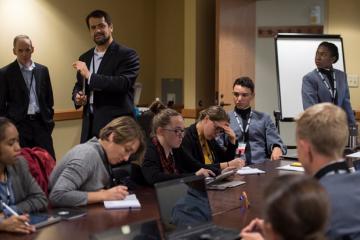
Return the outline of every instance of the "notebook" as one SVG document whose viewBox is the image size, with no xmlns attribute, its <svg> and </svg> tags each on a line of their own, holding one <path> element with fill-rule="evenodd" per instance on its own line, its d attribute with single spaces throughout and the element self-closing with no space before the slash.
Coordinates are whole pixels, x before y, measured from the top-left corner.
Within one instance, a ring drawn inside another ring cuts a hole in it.
<svg viewBox="0 0 360 240">
<path fill-rule="evenodd" d="M 125 199 L 121 200 L 104 201 L 104 205 L 106 209 L 110 209 L 125 208 L 141 208 L 141 205 L 135 194 L 129 194 Z"/>
<path fill-rule="evenodd" d="M 189 176 L 191 177 L 182 178 L 155 184 L 156 194 L 160 215 L 160 219 L 163 226 L 164 232 L 166 239 L 174 240 L 183 239 L 223 239 L 227 240 L 234 239 L 239 239 L 239 231 L 220 227 L 217 226 L 212 223 L 212 215 L 204 179 L 199 176 Z"/>
<path fill-rule="evenodd" d="M 149 220 L 151 221 L 146 221 L 130 224 L 124 225 L 114 228 L 98 233 L 90 235 L 90 240 L 147 240 L 156 240 L 161 239 L 160 231 L 157 225 L 157 220 Z"/>
</svg>

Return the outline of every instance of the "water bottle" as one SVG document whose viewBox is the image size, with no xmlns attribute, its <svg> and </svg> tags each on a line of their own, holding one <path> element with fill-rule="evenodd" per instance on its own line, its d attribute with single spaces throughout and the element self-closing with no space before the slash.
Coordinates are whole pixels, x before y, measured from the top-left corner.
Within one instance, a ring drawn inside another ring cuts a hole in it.
<svg viewBox="0 0 360 240">
<path fill-rule="evenodd" d="M 356 148 L 357 144 L 358 127 L 356 123 L 355 125 L 353 125 L 349 126 L 349 140 L 348 144 L 351 149 L 352 149 Z"/>
</svg>

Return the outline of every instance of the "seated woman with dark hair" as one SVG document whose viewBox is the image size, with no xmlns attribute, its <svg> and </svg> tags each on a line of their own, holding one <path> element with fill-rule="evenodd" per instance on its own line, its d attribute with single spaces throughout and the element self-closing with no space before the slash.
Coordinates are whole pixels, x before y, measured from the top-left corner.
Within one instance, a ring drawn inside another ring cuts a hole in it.
<svg viewBox="0 0 360 240">
<path fill-rule="evenodd" d="M 142 166 L 142 171 L 145 179 L 151 185 L 155 183 L 172 179 L 187 176 L 192 174 L 201 175 L 208 177 L 210 175 L 214 176 L 215 175 L 211 170 L 203 168 L 205 166 L 194 159 L 179 148 L 182 142 L 184 135 L 184 120 L 180 113 L 172 109 L 164 109 L 154 116 L 152 125 L 153 129 L 152 137 L 148 142 L 147 148 Z"/>
<path fill-rule="evenodd" d="M 242 230 L 241 235 L 242 239 L 247 240 L 281 240 L 285 239 L 298 240 L 325 240 L 324 234 L 327 221 L 329 208 L 328 203 L 328 198 L 326 192 L 316 179 L 309 176 L 297 175 L 282 175 L 273 180 L 266 188 L 264 193 L 265 201 L 264 220 L 259 219 L 255 219 L 246 227 Z"/>
<path fill-rule="evenodd" d="M 229 167 L 232 168 L 240 168 L 245 165 L 245 161 L 239 158 L 235 158 L 235 153 L 237 146 L 237 140 L 234 131 L 230 128 L 229 121 L 229 117 L 225 111 L 221 106 L 212 106 L 202 111 L 201 111 L 197 122 L 186 129 L 184 140 L 181 146 L 185 152 L 189 154 L 198 161 L 203 164 L 223 170 Z M 226 145 L 225 149 L 216 142 L 216 137 L 221 135 L 226 136 Z"/>
<path fill-rule="evenodd" d="M 101 202 L 107 200 L 116 200 L 125 198 L 128 195 L 127 186 L 116 186 L 113 182 L 112 165 L 127 161 L 131 155 L 135 154 L 138 159 L 142 159 L 145 147 L 145 143 L 142 131 L 136 122 L 130 117 L 125 116 L 114 119 L 103 128 L 100 132 L 100 140 L 95 137 L 87 142 L 76 146 L 68 152 L 54 169 L 51 175 L 49 184 L 51 191 L 49 196 L 52 206 L 78 206 Z"/>
<path fill-rule="evenodd" d="M 34 212 L 36 212 L 47 208 L 47 200 L 45 194 L 38 185 L 35 180 L 30 174 L 26 160 L 22 157 L 20 155 L 19 134 L 15 126 L 6 118 L 0 116 L 0 201 L 0 231 L 27 233 L 35 232 L 35 227 L 27 224 L 29 217 L 28 215 L 14 216 L 8 209 L 4 208 L 2 202 L 7 205 L 19 214 Z"/>
</svg>

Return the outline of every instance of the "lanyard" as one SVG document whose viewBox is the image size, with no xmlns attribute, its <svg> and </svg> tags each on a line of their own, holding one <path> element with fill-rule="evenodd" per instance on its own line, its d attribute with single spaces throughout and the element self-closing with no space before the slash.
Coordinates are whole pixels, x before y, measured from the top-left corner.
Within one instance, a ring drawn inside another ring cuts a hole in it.
<svg viewBox="0 0 360 240">
<path fill-rule="evenodd" d="M 247 124 L 244 131 L 244 128 L 243 130 L 242 122 L 240 122 L 238 114 L 234 111 L 234 114 L 240 129 L 243 134 L 243 141 L 245 138 L 245 134 L 248 133 L 251 120 L 251 119 L 253 112 L 251 111 L 248 119 Z"/>
<path fill-rule="evenodd" d="M 34 76 L 34 70 L 32 70 L 31 72 L 31 76 L 30 85 L 29 87 L 26 80 L 25 83 L 26 81 L 26 86 L 28 87 L 29 95 L 29 97 L 32 89 L 32 87 Z M 35 94 L 35 91 L 34 92 Z"/>
<path fill-rule="evenodd" d="M 327 88 L 331 96 L 332 102 L 335 103 L 335 99 L 337 90 L 336 78 L 335 77 L 335 72 L 333 72 L 334 88 L 333 92 L 332 90 L 322 73 L 317 69 L 316 69 L 323 82 Z"/>
</svg>

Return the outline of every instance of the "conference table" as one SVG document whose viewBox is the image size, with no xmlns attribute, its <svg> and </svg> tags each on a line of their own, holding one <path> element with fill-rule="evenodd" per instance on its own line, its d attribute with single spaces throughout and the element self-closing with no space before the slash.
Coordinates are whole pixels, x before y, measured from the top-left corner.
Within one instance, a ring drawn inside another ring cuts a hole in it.
<svg viewBox="0 0 360 240">
<path fill-rule="evenodd" d="M 155 192 L 153 188 L 149 187 L 138 187 L 135 192 L 142 206 L 141 209 L 130 209 L 108 210 L 104 208 L 103 204 L 95 204 L 87 206 L 87 215 L 77 219 L 67 221 L 63 221 L 37 230 L 37 232 L 29 235 L 25 235 L 6 233 L 0 233 L 0 240 L 28 239 L 49 240 L 76 240 L 89 239 L 90 235 L 121 226 L 125 224 L 129 224 L 150 219 L 159 219 L 159 214 L 157 206 Z M 280 170 L 275 168 L 279 166 L 288 164 L 291 162 L 282 160 L 283 161 L 265 161 L 264 163 L 252 166 L 265 171 L 265 174 L 243 175 L 236 175 L 234 180 L 242 180 L 246 182 L 245 184 L 224 190 L 208 190 L 209 199 L 213 215 L 213 222 L 218 225 L 241 230 L 245 226 L 255 217 L 261 217 L 264 203 L 263 198 L 263 191 L 265 187 L 272 179 L 281 174 L 292 173 L 299 173 Z M 245 208 L 240 198 L 241 194 L 246 191 L 250 204 L 249 208 Z"/>
</svg>

